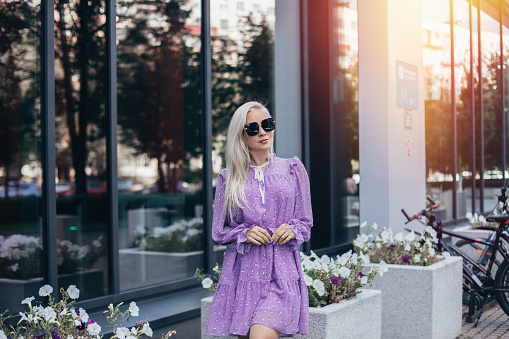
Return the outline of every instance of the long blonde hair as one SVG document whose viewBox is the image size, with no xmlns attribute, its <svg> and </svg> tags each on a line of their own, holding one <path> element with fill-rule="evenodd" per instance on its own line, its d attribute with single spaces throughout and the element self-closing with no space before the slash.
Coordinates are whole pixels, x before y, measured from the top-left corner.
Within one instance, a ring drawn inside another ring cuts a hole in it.
<svg viewBox="0 0 509 339">
<path fill-rule="evenodd" d="M 244 189 L 249 167 L 250 156 L 248 147 L 244 139 L 243 134 L 244 127 L 246 123 L 247 114 L 254 109 L 260 109 L 266 113 L 268 117 L 272 117 L 266 107 L 260 103 L 255 101 L 251 101 L 240 106 L 235 112 L 230 122 L 227 137 L 227 142 L 225 155 L 227 172 L 226 179 L 224 199 L 224 210 L 232 221 L 235 209 L 237 206 L 241 207 L 246 201 Z M 270 152 L 272 154 L 272 147 Z"/>
</svg>

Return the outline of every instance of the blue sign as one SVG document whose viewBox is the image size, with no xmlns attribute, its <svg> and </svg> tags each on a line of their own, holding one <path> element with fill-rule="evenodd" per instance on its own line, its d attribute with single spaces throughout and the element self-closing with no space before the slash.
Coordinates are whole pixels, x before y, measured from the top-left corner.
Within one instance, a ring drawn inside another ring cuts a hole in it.
<svg viewBox="0 0 509 339">
<path fill-rule="evenodd" d="M 417 66 L 411 65 L 401 61 L 397 61 L 397 106 L 410 109 L 418 110 L 418 70 Z"/>
</svg>

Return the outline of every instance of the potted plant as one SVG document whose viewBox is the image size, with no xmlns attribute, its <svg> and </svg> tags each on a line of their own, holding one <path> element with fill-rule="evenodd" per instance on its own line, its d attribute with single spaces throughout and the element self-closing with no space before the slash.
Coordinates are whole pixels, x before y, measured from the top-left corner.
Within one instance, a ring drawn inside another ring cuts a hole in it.
<svg viewBox="0 0 509 339">
<path fill-rule="evenodd" d="M 376 338 L 381 336 L 381 295 L 379 291 L 362 289 L 360 288 L 371 282 L 377 274 L 382 275 L 387 271 L 387 266 L 383 263 L 369 269 L 363 269 L 363 265 L 369 262 L 369 257 L 361 253 L 354 253 L 350 251 L 334 259 L 324 254 L 320 259 L 312 250 L 309 256 L 301 252 L 301 263 L 305 282 L 308 289 L 310 307 L 309 328 L 309 336 L 296 335 L 295 338 L 337 338 L 340 332 L 342 338 L 360 338 L 365 337 Z M 202 282 L 202 286 L 215 293 L 222 269 L 217 265 L 212 276 L 204 275 L 198 269 L 195 276 Z M 202 329 L 202 338 L 214 338 L 204 333 L 205 325 L 212 300 L 212 297 L 202 299 L 201 317 Z"/>
<path fill-rule="evenodd" d="M 363 251 L 370 257 L 371 262 L 386 261 L 390 268 L 387 274 L 381 279 L 375 278 L 372 284 L 373 288 L 382 291 L 383 306 L 382 319 L 382 337 L 387 338 L 397 337 L 406 338 L 455 338 L 461 333 L 462 313 L 462 258 L 436 253 L 434 246 L 438 240 L 436 232 L 431 227 L 427 227 L 422 235 L 416 235 L 413 231 L 407 234 L 400 233 L 394 234 L 391 229 L 381 228 L 376 235 L 377 224 L 367 228 L 367 232 L 358 236 L 354 241 L 354 250 Z M 367 269 L 375 264 L 364 264 Z"/>
<path fill-rule="evenodd" d="M 60 288 L 62 296 L 60 302 L 51 296 L 53 289 L 50 285 L 44 285 L 39 290 L 39 297 L 48 298 L 44 306 L 31 304 L 36 302 L 34 296 L 28 297 L 22 300 L 20 304 L 28 306 L 28 311 L 18 313 L 22 317 L 15 325 L 10 322 L 12 316 L 6 311 L 0 314 L 0 339 L 16 338 L 35 339 L 95 339 L 102 338 L 100 325 L 93 320 L 84 309 L 75 307 L 75 301 L 79 298 L 80 290 L 73 284 L 66 289 Z M 131 302 L 128 309 L 124 311 L 120 309 L 123 303 L 114 306 L 110 304 L 104 314 L 108 323 L 107 327 L 111 328 L 112 338 L 123 339 L 138 339 L 145 335 L 152 338 L 153 332 L 148 321 L 140 321 L 130 328 L 124 326 L 131 318 L 139 316 L 139 308 L 135 302 Z M 173 335 L 176 331 L 170 331 L 161 337 L 166 339 Z"/>
</svg>

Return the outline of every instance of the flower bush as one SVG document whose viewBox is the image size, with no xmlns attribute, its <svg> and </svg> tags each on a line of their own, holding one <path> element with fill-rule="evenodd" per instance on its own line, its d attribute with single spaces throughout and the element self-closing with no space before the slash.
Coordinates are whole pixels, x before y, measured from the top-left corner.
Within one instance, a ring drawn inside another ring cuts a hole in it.
<svg viewBox="0 0 509 339">
<path fill-rule="evenodd" d="M 36 300 L 34 296 L 26 298 L 20 303 L 28 305 L 28 311 L 18 313 L 22 317 L 15 326 L 8 321 L 13 317 L 6 311 L 0 315 L 0 339 L 14 338 L 35 339 L 90 339 L 102 338 L 101 331 L 101 326 L 91 319 L 84 309 L 75 307 L 75 302 L 79 297 L 80 290 L 74 285 L 69 286 L 67 290 L 60 289 L 63 298 L 59 301 L 50 296 L 54 289 L 48 285 L 40 287 L 39 296 L 48 297 L 47 306 L 32 306 L 32 302 Z M 123 339 L 138 339 L 145 335 L 152 337 L 153 332 L 147 321 L 137 322 L 132 328 L 123 327 L 124 322 L 129 322 L 130 318 L 139 316 L 139 309 L 135 302 L 131 302 L 128 309 L 122 313 L 120 309 L 121 303 L 115 307 L 110 303 L 107 311 L 103 312 L 113 333 L 112 338 Z M 173 335 L 176 331 L 171 331 L 161 336 L 166 339 Z"/>
<path fill-rule="evenodd" d="M 334 259 L 324 255 L 320 258 L 311 250 L 311 254 L 308 256 L 301 252 L 301 263 L 304 276 L 304 282 L 308 288 L 309 304 L 312 307 L 321 307 L 353 297 L 360 292 L 360 288 L 371 282 L 378 272 L 382 276 L 387 270 L 387 265 L 382 262 L 380 267 L 374 268 L 365 274 L 362 270 L 362 265 L 369 263 L 369 257 L 365 255 L 361 252 L 357 253 L 350 251 Z"/>
<path fill-rule="evenodd" d="M 487 222 L 486 218 L 482 215 L 478 215 L 477 213 L 472 214 L 471 212 L 466 212 L 466 217 L 469 221 L 471 228 L 475 229 L 479 227 L 486 226 L 488 226 L 497 227 L 497 223 L 491 222 Z M 500 215 L 505 214 L 497 208 L 496 207 L 493 211 L 492 215 Z"/>
<path fill-rule="evenodd" d="M 18 234 L 15 234 L 7 238 L 0 236 L 0 276 L 5 278 L 24 279 L 34 278 L 40 276 L 40 259 L 42 255 L 42 241 L 40 237 L 27 236 Z M 81 246 L 66 240 L 61 241 L 57 239 L 58 270 L 59 274 L 72 273 L 82 271 L 89 270 L 92 266 L 105 252 L 105 247 L 102 242 L 102 236 L 93 241 L 91 246 L 87 245 Z"/>
<path fill-rule="evenodd" d="M 149 231 L 146 230 L 144 226 L 137 226 L 137 232 L 141 237 L 141 239 L 137 245 L 140 250 L 166 252 L 185 252 L 201 250 L 203 249 L 202 241 L 203 231 L 203 218 L 195 218 L 188 220 L 183 220 L 176 222 L 169 226 L 165 227 L 156 227 Z"/>
<path fill-rule="evenodd" d="M 308 288 L 309 300 L 309 306 L 314 307 L 321 307 L 332 303 L 336 303 L 354 296 L 361 291 L 358 289 L 371 282 L 379 271 L 381 276 L 387 269 L 387 265 L 383 263 L 379 268 L 375 268 L 365 274 L 362 271 L 362 265 L 369 262 L 369 258 L 365 255 L 361 253 L 359 255 L 350 251 L 340 256 L 335 260 L 324 254 L 321 259 L 311 250 L 311 255 L 307 256 L 301 252 L 302 269 L 304 276 L 304 281 Z M 202 283 L 203 287 L 215 293 L 221 274 L 221 267 L 217 263 L 214 269 L 215 275 L 210 275 L 202 274 L 200 269 L 197 269 L 195 275 Z"/>
<path fill-rule="evenodd" d="M 213 269 L 215 273 L 214 275 L 210 275 L 202 274 L 201 269 L 198 268 L 195 273 L 195 277 L 200 281 L 201 281 L 203 288 L 207 289 L 212 292 L 215 293 L 221 274 L 221 268 L 217 262 L 216 265 Z"/>
<path fill-rule="evenodd" d="M 412 231 L 406 235 L 402 232 L 398 233 L 394 235 L 392 229 L 388 228 L 382 227 L 378 235 L 373 234 L 379 227 L 375 224 L 366 228 L 366 233 L 358 235 L 353 243 L 355 251 L 364 251 L 369 257 L 371 262 L 385 262 L 389 264 L 396 264 L 426 266 L 435 263 L 443 259 L 448 253 L 441 255 L 436 252 L 435 248 L 438 242 L 437 233 L 432 227 L 427 226 L 422 235 L 418 236 Z"/>
</svg>

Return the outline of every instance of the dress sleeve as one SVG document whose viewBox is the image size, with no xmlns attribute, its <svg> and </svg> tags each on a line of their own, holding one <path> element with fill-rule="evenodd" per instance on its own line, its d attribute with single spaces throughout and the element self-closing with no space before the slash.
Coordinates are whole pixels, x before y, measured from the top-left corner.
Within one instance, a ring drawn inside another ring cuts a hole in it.
<svg viewBox="0 0 509 339">
<path fill-rule="evenodd" d="M 309 180 L 307 172 L 303 164 L 298 157 L 290 158 L 290 171 L 296 178 L 296 194 L 293 219 L 289 220 L 287 224 L 296 236 L 295 238 L 298 246 L 303 243 L 309 241 L 311 233 L 311 228 L 313 225 L 313 220 L 311 203 L 310 188 Z"/>
<path fill-rule="evenodd" d="M 217 182 L 214 203 L 212 226 L 212 237 L 214 241 L 223 244 L 232 243 L 236 242 L 237 246 L 237 252 L 243 254 L 249 252 L 252 244 L 247 242 L 247 237 L 246 232 L 254 226 L 247 223 L 238 223 L 226 217 L 226 213 L 223 208 L 224 204 L 224 197 L 226 181 L 225 178 L 225 171 L 223 170 L 220 174 Z"/>
</svg>

